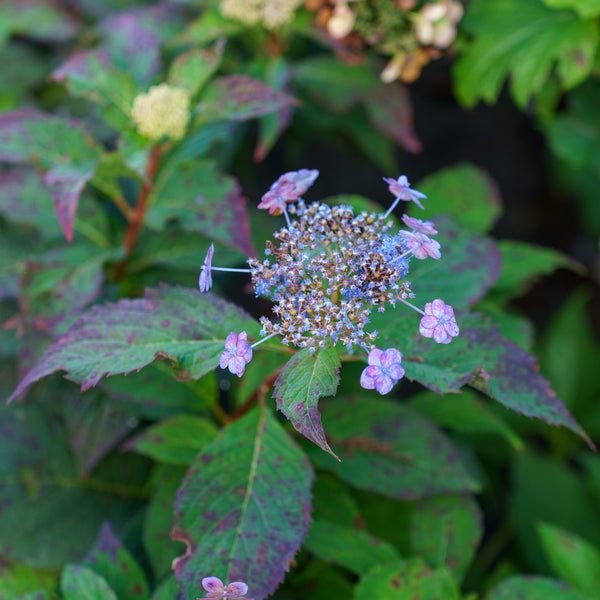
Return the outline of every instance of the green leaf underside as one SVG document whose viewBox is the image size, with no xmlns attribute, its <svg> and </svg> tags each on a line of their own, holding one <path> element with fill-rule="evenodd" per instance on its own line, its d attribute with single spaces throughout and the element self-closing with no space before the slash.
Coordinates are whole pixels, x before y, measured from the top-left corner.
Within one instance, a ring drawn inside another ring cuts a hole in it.
<svg viewBox="0 0 600 600">
<path fill-rule="evenodd" d="M 284 576 L 307 531 L 311 506 L 310 491 L 313 474 L 307 459 L 265 408 L 257 408 L 229 426 L 219 438 L 204 449 L 191 466 L 177 496 L 172 537 L 187 544 L 187 552 L 174 563 L 175 574 L 186 597 L 195 598 L 201 586 L 201 578 L 216 572 L 225 581 L 247 581 L 250 587 L 248 595 L 260 600 L 273 592 Z"/>
<path fill-rule="evenodd" d="M 460 600 L 460 595 L 449 571 L 445 569 L 431 570 L 422 559 L 418 558 L 408 561 L 400 561 L 394 564 L 376 567 L 370 571 L 361 579 L 356 587 L 354 596 L 355 600 Z"/>
<path fill-rule="evenodd" d="M 359 575 L 380 564 L 394 562 L 400 559 L 398 553 L 390 543 L 376 538 L 365 531 L 359 529 L 347 527 L 321 520 L 315 519 L 312 523 L 307 537 L 305 541 L 305 546 L 309 551 L 325 561 L 340 565 Z"/>
<path fill-rule="evenodd" d="M 584 600 L 586 598 L 562 582 L 549 578 L 537 576 L 515 576 L 502 582 L 493 589 L 485 598 L 485 600 Z"/>
<path fill-rule="evenodd" d="M 496 326 L 488 319 L 480 315 L 463 313 L 458 311 L 457 322 L 460 328 L 460 335 L 452 340 L 450 344 L 436 344 L 432 340 L 423 338 L 416 332 L 417 324 L 412 317 L 383 322 L 379 315 L 373 315 L 372 325 L 380 331 L 379 347 L 396 347 L 403 352 L 403 365 L 408 379 L 417 381 L 437 393 L 455 392 L 468 383 L 495 399 L 508 408 L 522 415 L 541 419 L 552 425 L 564 426 L 576 433 L 589 443 L 588 437 L 551 388 L 549 382 L 540 374 L 535 357 L 499 334 Z"/>
<path fill-rule="evenodd" d="M 90 569 L 81 565 L 71 564 L 66 566 L 62 574 L 61 581 L 61 590 L 65 600 L 117 600 L 117 596 L 105 579 Z"/>
<path fill-rule="evenodd" d="M 82 390 L 95 386 L 104 375 L 129 372 L 140 369 L 158 359 L 165 358 L 173 362 L 180 379 L 197 379 L 215 368 L 224 349 L 224 341 L 229 332 L 246 330 L 250 337 L 258 337 L 259 324 L 237 307 L 215 296 L 184 288 L 174 288 L 164 285 L 159 288 L 148 289 L 144 298 L 132 300 L 124 299 L 114 304 L 94 307 L 79 318 L 59 340 L 50 346 L 39 361 L 27 374 L 7 402 L 24 392 L 32 383 L 58 370 L 65 370 L 68 378 L 81 384 Z"/>
<path fill-rule="evenodd" d="M 339 371 L 341 365 L 338 352 L 330 345 L 325 348 L 320 349 L 311 354 L 308 348 L 304 348 L 295 354 L 283 368 L 275 383 L 273 396 L 277 402 L 277 407 L 292 424 L 297 431 L 312 441 L 325 451 L 338 458 L 331 449 L 326 440 L 317 406 L 320 397 L 335 395 L 339 382 Z"/>
<path fill-rule="evenodd" d="M 320 452 L 310 452 L 311 459 L 316 466 L 330 471 L 353 486 L 397 499 L 411 499 L 446 493 L 478 490 L 478 484 L 469 476 L 450 440 L 428 421 L 407 408 L 369 395 L 353 398 L 334 398 L 325 403 L 323 413 L 329 438 L 341 457 L 340 464 Z"/>
</svg>

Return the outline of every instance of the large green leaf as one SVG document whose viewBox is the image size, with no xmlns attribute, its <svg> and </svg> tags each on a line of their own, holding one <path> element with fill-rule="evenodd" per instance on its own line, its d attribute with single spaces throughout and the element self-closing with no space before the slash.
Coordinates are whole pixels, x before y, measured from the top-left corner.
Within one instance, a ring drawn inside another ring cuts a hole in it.
<svg viewBox="0 0 600 600">
<path fill-rule="evenodd" d="M 57 575 L 49 571 L 45 571 L 39 570 L 14 563 L 10 565 L 6 564 L 0 566 L 0 600 L 14 600 L 23 596 L 29 593 L 35 592 L 39 600 L 49 600 L 54 597 L 54 593 L 57 586 Z"/>
<path fill-rule="evenodd" d="M 293 425 L 296 430 L 336 458 L 326 440 L 317 406 L 320 397 L 335 395 L 339 382 L 339 372 L 341 364 L 337 351 L 330 345 L 311 353 L 308 348 L 302 349 L 293 356 L 283 368 L 276 381 L 273 394 L 277 402 L 277 407 Z"/>
<path fill-rule="evenodd" d="M 586 600 L 586 598 L 570 588 L 560 581 L 544 577 L 528 576 L 515 576 L 498 584 L 485 598 L 485 600 Z"/>
<path fill-rule="evenodd" d="M 224 349 L 224 341 L 229 332 L 246 330 L 250 336 L 258 336 L 259 324 L 237 307 L 211 294 L 201 294 L 195 290 L 163 286 L 157 289 L 147 289 L 145 298 L 132 300 L 124 299 L 115 304 L 94 307 L 71 326 L 66 334 L 48 348 L 40 360 L 28 373 L 11 396 L 9 401 L 22 393 L 33 383 L 58 370 L 66 370 L 68 378 L 82 384 L 82 390 L 95 386 L 104 375 L 129 372 L 140 369 L 156 360 L 164 358 L 174 363 L 179 379 L 197 379 L 215 368 Z"/>
<path fill-rule="evenodd" d="M 524 108 L 531 96 L 540 92 L 554 70 L 564 89 L 570 89 L 583 81 L 590 74 L 599 38 L 599 24 L 594 20 L 583 20 L 573 12 L 553 10 L 544 5 L 540 0 L 472 0 L 462 24 L 465 31 L 473 36 L 474 40 L 466 45 L 455 67 L 455 87 L 459 100 L 467 107 L 473 106 L 480 98 L 491 104 L 497 100 L 504 80 L 510 76 L 510 90 L 517 105 Z"/>
<path fill-rule="evenodd" d="M 186 597 L 196 598 L 203 577 L 216 574 L 225 581 L 245 581 L 249 587 L 249 594 L 256 600 L 261 600 L 273 592 L 284 576 L 307 531 L 311 506 L 310 490 L 313 474 L 307 459 L 265 407 L 254 410 L 227 427 L 221 437 L 205 448 L 191 466 L 177 496 L 172 538 L 186 542 L 187 552 L 174 563 L 175 574 Z"/>
<path fill-rule="evenodd" d="M 579 13 L 581 17 L 586 18 L 600 16 L 600 0 L 542 0 L 548 7 L 559 9 L 570 9 Z"/>
<path fill-rule="evenodd" d="M 90 569 L 80 565 L 71 564 L 66 566 L 62 574 L 61 583 L 61 590 L 65 600 L 117 600 L 117 596 L 107 583 L 105 579 Z"/>
<path fill-rule="evenodd" d="M 337 397 L 324 403 L 323 412 L 327 432 L 331 443 L 341 457 L 341 462 L 337 463 L 330 457 L 320 452 L 310 452 L 311 458 L 316 466 L 328 470 L 355 487 L 376 492 L 392 498 L 405 499 L 421 498 L 443 493 L 473 491 L 479 486 L 466 471 L 453 444 L 431 423 L 411 410 L 395 403 L 374 397 L 366 393 L 362 396 L 354 398 Z"/>
</svg>

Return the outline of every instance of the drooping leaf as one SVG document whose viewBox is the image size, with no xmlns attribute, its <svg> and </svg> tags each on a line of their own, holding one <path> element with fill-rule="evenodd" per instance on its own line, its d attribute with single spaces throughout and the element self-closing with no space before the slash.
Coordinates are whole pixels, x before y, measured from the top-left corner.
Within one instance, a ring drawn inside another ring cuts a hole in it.
<svg viewBox="0 0 600 600">
<path fill-rule="evenodd" d="M 117 130 L 125 129 L 131 125 L 130 113 L 133 101 L 138 92 L 137 87 L 130 75 L 114 66 L 106 52 L 95 50 L 79 52 L 73 55 L 61 66 L 53 71 L 51 76 L 53 80 L 64 84 L 71 95 L 84 97 L 100 105 L 104 110 L 103 114 L 107 122 Z"/>
<path fill-rule="evenodd" d="M 415 188 L 428 196 L 424 203 L 426 211 L 416 210 L 409 206 L 409 213 L 414 217 L 429 219 L 429 215 L 447 214 L 467 230 L 473 233 L 479 234 L 488 233 L 499 217 L 502 211 L 500 194 L 495 183 L 487 173 L 478 167 L 470 163 L 460 163 L 451 167 L 439 170 L 419 182 Z"/>
<path fill-rule="evenodd" d="M 355 589 L 354 600 L 416 600 L 460 600 L 460 594 L 450 572 L 444 568 L 435 570 L 431 570 L 420 558 L 407 561 L 399 561 L 393 564 L 375 567 L 362 577 Z"/>
<path fill-rule="evenodd" d="M 205 419 L 189 415 L 176 415 L 149 427 L 125 444 L 125 449 L 134 450 L 161 462 L 177 465 L 186 465 L 192 462 L 199 451 L 216 437 L 217 429 L 214 424 Z"/>
<path fill-rule="evenodd" d="M 472 495 L 445 495 L 422 499 L 416 503 L 411 526 L 411 542 L 414 554 L 423 558 L 431 568 L 446 566 L 453 572 L 457 581 L 461 581 L 474 555 L 483 534 L 483 513 Z"/>
<path fill-rule="evenodd" d="M 224 47 L 224 43 L 216 43 L 212 48 L 194 48 L 178 56 L 171 64 L 168 75 L 168 84 L 186 89 L 190 92 L 190 97 L 194 98 L 210 79 L 220 66 Z"/>
<path fill-rule="evenodd" d="M 586 600 L 584 596 L 572 589 L 564 583 L 554 579 L 537 576 L 515 576 L 501 582 L 486 596 L 484 600 Z"/>
<path fill-rule="evenodd" d="M 325 561 L 341 565 L 359 576 L 377 565 L 397 561 L 400 557 L 392 545 L 385 541 L 376 538 L 363 530 L 342 526 L 322 520 L 315 519 L 312 523 L 304 545 L 309 551 Z"/>
<path fill-rule="evenodd" d="M 325 428 L 331 443 L 340 456 L 341 462 L 337 463 L 330 457 L 320 452 L 310 452 L 311 459 L 316 466 L 330 471 L 353 486 L 398 499 L 422 498 L 437 494 L 456 492 L 475 491 L 479 486 L 466 471 L 453 444 L 432 424 L 409 409 L 397 404 L 365 394 L 356 398 L 337 397 L 326 402 L 323 411 Z"/>
<path fill-rule="evenodd" d="M 92 570 L 80 565 L 74 564 L 69 564 L 65 568 L 62 574 L 61 581 L 61 590 L 65 600 L 117 600 L 116 594 L 110 587 L 106 580 Z"/>
<path fill-rule="evenodd" d="M 325 451 L 337 458 L 327 442 L 323 429 L 319 412 L 317 406 L 319 397 L 335 395 L 339 381 L 339 372 L 341 364 L 337 351 L 330 344 L 326 347 L 318 350 L 311 354 L 309 348 L 305 348 L 296 353 L 283 368 L 275 383 L 273 396 L 277 402 L 277 408 L 281 410 L 297 431 L 312 441 Z"/>
<path fill-rule="evenodd" d="M 295 103 L 295 99 L 290 95 L 274 90 L 259 80 L 243 75 L 234 75 L 215 79 L 204 91 L 196 108 L 197 118 L 203 123 L 219 121 L 244 121 L 278 111 Z"/>
<path fill-rule="evenodd" d="M 571 585 L 589 600 L 600 600 L 600 550 L 573 533 L 551 525 L 542 523 L 537 527 L 545 553 L 556 575 Z"/>
<path fill-rule="evenodd" d="M 95 386 L 104 375 L 129 372 L 140 369 L 158 359 L 165 358 L 173 363 L 179 377 L 197 379 L 217 366 L 224 347 L 224 341 L 229 332 L 246 330 L 251 337 L 258 334 L 259 324 L 237 307 L 211 294 L 202 295 L 193 289 L 163 287 L 156 289 L 147 289 L 145 298 L 132 300 L 124 299 L 115 304 L 94 307 L 77 320 L 59 340 L 48 348 L 40 360 L 25 377 L 11 396 L 9 401 L 22 393 L 33 383 L 58 370 L 66 370 L 68 378 L 81 384 L 83 390 Z"/>
<path fill-rule="evenodd" d="M 146 223 L 151 228 L 162 229 L 169 219 L 178 219 L 183 229 L 190 232 L 199 232 L 239 251 L 248 256 L 255 254 L 250 241 L 249 225 L 245 199 L 236 180 L 220 172 L 212 161 L 199 159 L 184 161 L 169 165 L 159 172 L 154 186 L 149 196 Z"/>
<path fill-rule="evenodd" d="M 143 600 L 149 597 L 149 588 L 143 571 L 132 555 L 123 545 L 113 532 L 109 524 L 105 522 L 102 526 L 93 546 L 84 559 L 82 564 L 104 578 L 116 595 L 119 600 Z"/>
<path fill-rule="evenodd" d="M 580 83 L 590 74 L 599 40 L 599 24 L 594 20 L 583 20 L 572 11 L 558 11 L 547 7 L 539 0 L 477 0 L 470 3 L 469 8 L 460 26 L 475 39 L 464 48 L 454 71 L 456 93 L 461 103 L 471 108 L 480 98 L 491 104 L 496 101 L 506 78 L 510 76 L 510 91 L 517 105 L 524 108 L 530 97 L 540 92 L 554 70 L 564 89 L 568 90 Z"/>
<path fill-rule="evenodd" d="M 310 511 L 310 490 L 313 474 L 307 459 L 265 407 L 252 411 L 226 428 L 222 436 L 205 448 L 191 466 L 177 496 L 172 538 L 186 542 L 187 552 L 174 563 L 174 571 L 184 594 L 191 598 L 201 587 L 201 578 L 210 573 L 217 573 L 226 581 L 246 581 L 249 587 L 249 594 L 256 600 L 261 600 L 273 592 L 284 576 L 307 531 Z"/>
</svg>

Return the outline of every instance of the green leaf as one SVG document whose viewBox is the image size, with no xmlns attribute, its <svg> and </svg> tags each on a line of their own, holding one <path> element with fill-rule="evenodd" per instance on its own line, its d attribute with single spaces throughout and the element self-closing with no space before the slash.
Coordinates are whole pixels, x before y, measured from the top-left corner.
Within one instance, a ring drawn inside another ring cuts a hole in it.
<svg viewBox="0 0 600 600">
<path fill-rule="evenodd" d="M 335 397 L 324 404 L 323 414 L 329 438 L 343 460 L 337 463 L 321 452 L 310 452 L 311 460 L 318 467 L 330 471 L 353 486 L 398 499 L 421 498 L 436 494 L 477 490 L 478 485 L 467 472 L 450 440 L 427 420 L 403 406 L 366 394 L 351 398 Z"/>
<path fill-rule="evenodd" d="M 360 600 L 430 600 L 460 600 L 460 594 L 450 572 L 445 569 L 431 570 L 420 558 L 407 561 L 399 561 L 392 565 L 380 566 L 370 570 L 359 582 L 355 589 L 354 600 Z"/>
<path fill-rule="evenodd" d="M 177 465 L 187 465 L 192 461 L 199 451 L 216 437 L 217 429 L 213 423 L 202 418 L 188 415 L 176 415 L 147 428 L 125 444 L 125 449 L 132 450 L 150 457 L 160 462 Z"/>
<path fill-rule="evenodd" d="M 360 513 L 357 503 L 351 495 L 348 487 L 338 479 L 325 472 L 319 471 L 313 487 L 313 517 L 316 519 L 343 526 L 347 528 L 354 528 L 364 521 Z"/>
<path fill-rule="evenodd" d="M 560 528 L 543 523 L 538 526 L 538 531 L 546 555 L 556 575 L 571 585 L 589 600 L 600 600 L 600 551 L 596 548 L 578 536 Z"/>
<path fill-rule="evenodd" d="M 79 52 L 73 55 L 60 67 L 52 72 L 50 76 L 52 80 L 63 83 L 70 94 L 77 97 L 84 97 L 100 105 L 104 110 L 103 115 L 107 122 L 117 131 L 133 127 L 130 114 L 134 99 L 139 91 L 131 76 L 113 65 L 107 53 L 102 51 L 95 50 Z"/>
<path fill-rule="evenodd" d="M 104 578 L 97 574 L 92 570 L 80 565 L 70 564 L 65 567 L 61 579 L 61 590 L 65 600 L 117 600 L 117 597 Z"/>
<path fill-rule="evenodd" d="M 103 376 L 139 370 L 158 359 L 164 358 L 174 363 L 179 379 L 197 379 L 215 368 L 223 351 L 225 337 L 232 331 L 246 330 L 250 336 L 258 335 L 259 324 L 237 307 L 211 294 L 201 294 L 195 290 L 163 286 L 157 289 L 147 289 L 145 298 L 132 300 L 124 299 L 115 304 L 94 307 L 74 323 L 66 334 L 48 348 L 40 360 L 28 373 L 11 396 L 9 401 L 21 394 L 33 383 L 58 370 L 66 370 L 69 379 L 82 384 L 82 391 L 95 386 Z"/>
<path fill-rule="evenodd" d="M 310 490 L 313 474 L 308 460 L 264 407 L 252 411 L 227 427 L 221 437 L 205 448 L 191 466 L 177 496 L 172 538 L 186 542 L 188 551 L 174 563 L 175 574 L 184 593 L 189 597 L 195 597 L 201 588 L 201 579 L 208 574 L 217 572 L 224 581 L 244 581 L 249 583 L 249 596 L 263 598 L 272 593 L 283 578 L 308 529 L 310 509 Z"/>
<path fill-rule="evenodd" d="M 199 232 L 239 251 L 247 256 L 255 254 L 250 241 L 249 223 L 246 208 L 246 201 L 236 180 L 220 172 L 212 161 L 199 159 L 180 162 L 174 161 L 167 163 L 159 173 L 148 199 L 148 208 L 145 224 L 154 229 L 163 229 L 166 222 L 172 219 L 178 219 L 183 229 L 189 232 Z"/>
<path fill-rule="evenodd" d="M 446 566 L 453 571 L 457 581 L 462 580 L 481 540 L 483 533 L 483 514 L 476 500 L 471 495 L 445 495 L 423 499 L 416 503 L 411 526 L 411 544 L 415 555 L 422 557 L 431 568 Z"/>
<path fill-rule="evenodd" d="M 363 530 L 334 524 L 323 520 L 315 519 L 312 523 L 304 545 L 309 551 L 325 561 L 343 566 L 359 576 L 379 564 L 394 562 L 400 558 L 393 546 L 387 542 L 378 539 Z"/>
<path fill-rule="evenodd" d="M 485 600 L 587 600 L 577 592 L 571 589 L 560 581 L 544 577 L 534 576 L 514 576 L 502 582 L 493 589 L 485 598 Z"/>
<path fill-rule="evenodd" d="M 599 39 L 599 28 L 596 20 L 583 20 L 570 11 L 558 11 L 548 8 L 539 0 L 473 0 L 461 25 L 475 40 L 466 45 L 455 67 L 455 90 L 460 102 L 467 107 L 473 107 L 480 98 L 491 104 L 497 100 L 504 80 L 509 77 L 511 94 L 519 107 L 524 108 L 531 97 L 541 91 L 544 85 L 554 72 L 566 90 L 576 86 L 590 75 Z"/>
<path fill-rule="evenodd" d="M 180 44 L 204 47 L 214 41 L 220 38 L 228 39 L 247 30 L 247 26 L 243 23 L 239 21 L 223 17 L 219 11 L 211 7 L 206 7 L 201 16 L 190 23 L 187 26 L 173 41 L 174 44 Z"/>
<path fill-rule="evenodd" d="M 3 564 L 0 568 L 0 600 L 14 600 L 23 596 L 28 593 L 34 593 L 38 594 L 40 600 L 49 600 L 54 597 L 54 593 L 57 586 L 57 575 L 49 571 L 45 571 L 28 567 L 18 564 Z"/>
<path fill-rule="evenodd" d="M 103 577 L 115 593 L 119 600 L 143 600 L 149 597 L 149 588 L 144 574 L 138 563 L 115 535 L 108 523 L 104 523 L 93 546 L 83 561 L 83 565 Z"/>
<path fill-rule="evenodd" d="M 224 44 L 217 42 L 213 47 L 205 49 L 201 48 L 194 48 L 178 56 L 171 64 L 168 74 L 167 80 L 170 85 L 184 88 L 189 91 L 190 97 L 194 98 L 207 83 L 218 69 L 221 63 L 224 46 Z"/>
<path fill-rule="evenodd" d="M 490 231 L 502 212 L 501 199 L 496 184 L 486 172 L 471 163 L 460 163 L 454 166 L 439 170 L 419 182 L 417 186 L 418 190 L 427 195 L 427 199 L 425 203 L 427 215 L 446 214 L 452 216 L 454 220 L 470 232 L 480 234 Z M 421 217 L 422 213 L 409 206 L 409 213 L 413 216 Z"/>
<path fill-rule="evenodd" d="M 326 440 L 317 406 L 320 397 L 335 395 L 339 382 L 340 359 L 337 351 L 330 345 L 311 353 L 309 348 L 305 348 L 297 352 L 283 368 L 275 383 L 273 396 L 277 402 L 277 408 L 281 410 L 297 431 L 337 459 Z"/>
<path fill-rule="evenodd" d="M 551 8 L 558 9 L 570 9 L 575 11 L 583 18 L 595 17 L 600 15 L 600 0 L 541 0 L 544 4 Z"/>
</svg>

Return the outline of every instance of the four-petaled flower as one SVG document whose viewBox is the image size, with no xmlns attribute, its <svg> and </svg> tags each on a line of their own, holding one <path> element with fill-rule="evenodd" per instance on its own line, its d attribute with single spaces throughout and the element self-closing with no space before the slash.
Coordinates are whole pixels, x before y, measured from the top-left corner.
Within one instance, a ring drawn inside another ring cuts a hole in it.
<svg viewBox="0 0 600 600">
<path fill-rule="evenodd" d="M 199 278 L 199 288 L 201 292 L 205 292 L 209 290 L 212 286 L 211 268 L 212 264 L 212 260 L 214 253 L 214 244 L 211 244 L 207 252 L 205 259 Z"/>
<path fill-rule="evenodd" d="M 382 178 L 388 184 L 389 190 L 397 199 L 399 199 L 406 201 L 411 201 L 413 202 L 422 209 L 424 209 L 424 207 L 420 201 L 420 199 L 424 199 L 428 197 L 419 191 L 411 189 L 408 181 L 406 175 L 402 175 L 396 180 L 389 178 Z"/>
<path fill-rule="evenodd" d="M 402 217 L 402 221 L 409 227 L 414 231 L 422 233 L 426 235 L 434 235 L 439 232 L 434 228 L 434 223 L 430 221 L 423 221 L 419 219 L 411 217 L 405 214 Z"/>
<path fill-rule="evenodd" d="M 383 395 L 389 393 L 397 381 L 403 377 L 405 372 L 401 364 L 402 356 L 401 352 L 394 348 L 383 350 L 375 348 L 369 352 L 368 359 L 368 365 L 363 371 L 360 378 L 360 385 L 365 389 L 375 389 L 378 393 Z"/>
<path fill-rule="evenodd" d="M 259 209 L 268 209 L 270 214 L 279 215 L 286 211 L 285 207 L 287 202 L 293 202 L 299 199 L 315 181 L 319 174 L 319 170 L 301 169 L 302 170 L 289 172 L 282 175 L 271 186 L 268 192 L 263 195 L 258 206 Z"/>
<path fill-rule="evenodd" d="M 419 232 L 410 232 L 400 231 L 400 234 L 405 242 L 408 250 L 411 252 L 414 257 L 421 260 L 429 256 L 437 260 L 441 259 L 440 245 L 437 241 L 430 238 L 424 234 Z"/>
<path fill-rule="evenodd" d="M 212 576 L 210 577 L 202 578 L 202 587 L 208 592 L 206 597 L 196 599 L 199 600 L 213 600 L 218 599 L 241 600 L 253 600 L 249 598 L 245 598 L 248 588 L 247 584 L 243 582 L 232 582 L 225 586 L 220 578 Z"/>
<path fill-rule="evenodd" d="M 452 338 L 458 336 L 459 332 L 459 328 L 456 322 L 452 306 L 446 304 L 440 299 L 436 299 L 431 302 L 425 304 L 424 310 L 425 314 L 420 321 L 419 331 L 421 335 L 427 338 L 432 338 L 437 343 L 449 344 Z"/>
<path fill-rule="evenodd" d="M 251 361 L 253 352 L 251 347 L 247 342 L 247 333 L 243 330 L 239 335 L 232 331 L 225 340 L 225 349 L 220 357 L 220 365 L 223 369 L 228 368 L 230 372 L 241 378 L 245 370 L 245 366 Z"/>
<path fill-rule="evenodd" d="M 300 169 L 302 170 L 289 172 L 281 175 L 274 185 L 284 185 L 290 183 L 294 185 L 294 193 L 296 194 L 296 198 L 301 197 L 313 184 L 316 179 L 319 175 L 319 171 L 315 169 Z"/>
</svg>

